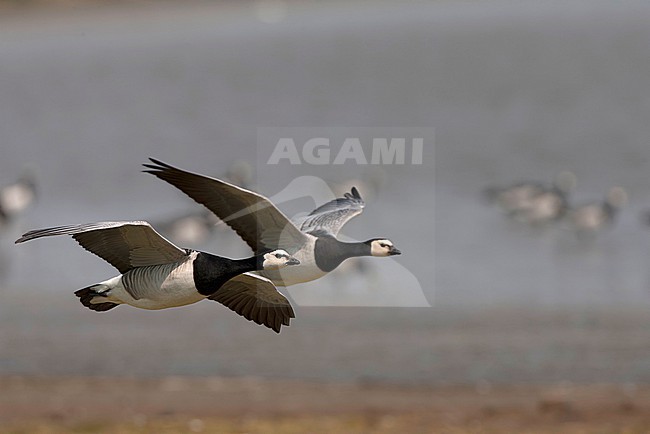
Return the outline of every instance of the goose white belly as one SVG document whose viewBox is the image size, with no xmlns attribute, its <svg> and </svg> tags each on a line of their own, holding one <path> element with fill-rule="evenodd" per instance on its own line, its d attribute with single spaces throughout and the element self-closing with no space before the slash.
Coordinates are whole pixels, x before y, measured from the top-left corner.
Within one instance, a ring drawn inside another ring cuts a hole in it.
<svg viewBox="0 0 650 434">
<path fill-rule="evenodd" d="M 196 290 L 193 277 L 193 257 L 180 264 L 167 264 L 162 266 L 148 267 L 133 270 L 102 283 L 110 288 L 106 301 L 118 302 L 131 305 L 138 308 L 154 310 L 187 305 L 202 301 L 205 297 Z"/>
</svg>

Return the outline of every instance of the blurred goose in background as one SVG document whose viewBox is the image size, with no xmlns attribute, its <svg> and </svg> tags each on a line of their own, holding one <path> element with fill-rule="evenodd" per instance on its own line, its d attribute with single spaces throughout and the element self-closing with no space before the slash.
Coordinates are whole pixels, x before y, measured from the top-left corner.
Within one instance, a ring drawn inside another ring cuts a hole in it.
<svg viewBox="0 0 650 434">
<path fill-rule="evenodd" d="M 209 239 L 216 233 L 228 228 L 223 222 L 207 209 L 202 210 L 189 211 L 164 220 L 155 221 L 155 226 L 165 235 L 175 242 L 180 244 L 191 245 L 199 245 L 205 242 Z M 230 182 L 238 186 L 245 188 L 250 188 L 253 183 L 253 167 L 247 161 L 241 160 L 237 160 L 230 166 L 226 172 L 225 178 Z"/>
<path fill-rule="evenodd" d="M 361 242 L 346 243 L 337 239 L 338 232 L 349 220 L 363 211 L 365 204 L 355 187 L 341 198 L 335 199 L 317 208 L 299 222 L 292 222 L 264 196 L 217 179 L 185 171 L 151 158 L 152 164 L 144 164 L 147 172 L 175 186 L 197 202 L 204 205 L 235 231 L 257 253 L 270 249 L 282 248 L 296 257 L 302 264 L 283 270 L 266 270 L 259 272 L 277 285 L 285 286 L 312 281 L 325 275 L 336 268 L 348 258 L 363 256 L 387 257 L 401 253 L 389 239 L 376 238 Z"/>
<path fill-rule="evenodd" d="M 31 231 L 25 234 L 15 242 L 20 243 L 37 238 L 61 235 L 71 235 L 82 247 L 113 265 L 122 274 L 74 292 L 83 305 L 94 311 L 107 311 L 121 304 L 127 304 L 137 308 L 154 310 L 187 305 L 206 299 L 217 301 L 249 320 L 272 329 L 279 334 L 282 325 L 290 326 L 290 319 L 296 317 L 289 302 L 268 279 L 255 275 L 242 273 L 258 270 L 272 270 L 299 264 L 299 261 L 283 250 L 268 251 L 245 259 L 231 259 L 195 250 L 179 248 L 158 234 L 146 221 L 124 221 L 120 222 L 103 222 L 69 226 L 62 226 Z"/>
<path fill-rule="evenodd" d="M 542 183 L 530 181 L 519 182 L 507 187 L 491 187 L 483 191 L 484 196 L 489 202 L 494 204 L 501 208 L 506 214 L 511 216 L 524 209 L 530 205 L 532 198 L 544 191 L 544 187 Z"/>
<path fill-rule="evenodd" d="M 533 181 L 520 182 L 504 188 L 489 188 L 484 191 L 484 195 L 488 200 L 501 208 L 507 215 L 516 219 L 533 225 L 537 225 L 555 221 L 564 216 L 568 208 L 568 194 L 574 188 L 576 180 L 575 175 L 571 172 L 562 172 L 556 176 L 553 184 L 549 186 L 539 182 Z"/>
<path fill-rule="evenodd" d="M 569 216 L 570 224 L 580 233 L 594 233 L 612 225 L 621 209 L 627 204 L 628 197 L 626 192 L 623 188 L 615 187 L 610 189 L 603 201 L 588 203 L 574 208 L 570 211 Z"/>
<path fill-rule="evenodd" d="M 217 232 L 219 231 L 222 224 L 213 214 L 208 211 L 199 210 L 201 211 L 190 211 L 156 222 L 155 225 L 159 229 L 161 233 L 168 237 L 176 243 L 187 245 L 199 245 L 205 242 Z"/>
<path fill-rule="evenodd" d="M 18 180 L 11 184 L 0 188 L 0 226 L 10 223 L 15 218 L 29 207 L 35 200 L 37 195 L 36 184 L 36 178 L 33 169 L 27 168 Z"/>
<path fill-rule="evenodd" d="M 225 179 L 229 182 L 243 188 L 249 189 L 253 187 L 254 171 L 253 167 L 248 161 L 242 160 L 237 160 L 232 163 L 226 172 Z"/>
<path fill-rule="evenodd" d="M 542 191 L 531 198 L 528 204 L 524 208 L 517 211 L 515 215 L 516 219 L 532 225 L 541 225 L 556 221 L 564 217 L 569 207 L 568 198 L 566 192 L 554 186 L 552 186 Z"/>
</svg>

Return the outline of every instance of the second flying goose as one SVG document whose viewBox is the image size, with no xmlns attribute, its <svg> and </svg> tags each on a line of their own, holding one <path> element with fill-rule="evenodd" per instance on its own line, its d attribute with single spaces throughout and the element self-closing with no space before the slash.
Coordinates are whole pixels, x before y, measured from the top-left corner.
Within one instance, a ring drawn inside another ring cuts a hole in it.
<svg viewBox="0 0 650 434">
<path fill-rule="evenodd" d="M 315 280 L 332 271 L 347 258 L 365 256 L 387 257 L 401 253 L 389 239 L 376 238 L 361 242 L 342 242 L 336 238 L 340 230 L 351 218 L 361 213 L 365 204 L 355 187 L 342 198 L 338 198 L 323 205 L 313 211 L 300 223 L 292 222 L 264 196 L 218 179 L 182 170 L 157 160 L 150 159 L 153 164 L 145 164 L 146 171 L 178 188 L 197 202 L 205 206 L 239 234 L 246 243 L 257 253 L 280 248 L 285 249 L 300 261 L 300 265 L 282 270 L 264 270 L 259 273 L 278 285 L 287 286 Z"/>
</svg>

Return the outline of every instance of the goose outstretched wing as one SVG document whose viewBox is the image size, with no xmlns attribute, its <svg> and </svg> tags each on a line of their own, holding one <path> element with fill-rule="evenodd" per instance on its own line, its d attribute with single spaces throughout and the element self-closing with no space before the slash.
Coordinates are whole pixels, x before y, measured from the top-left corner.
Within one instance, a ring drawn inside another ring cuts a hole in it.
<svg viewBox="0 0 650 434">
<path fill-rule="evenodd" d="M 365 203 L 361 197 L 356 187 L 352 187 L 351 192 L 345 193 L 344 197 L 335 199 L 317 208 L 308 215 L 302 222 L 300 226 L 301 231 L 308 233 L 325 233 L 329 235 L 336 236 L 344 225 L 352 218 L 362 213 Z"/>
<path fill-rule="evenodd" d="M 146 171 L 178 188 L 195 201 L 205 206 L 229 226 L 257 253 L 278 248 L 282 248 L 292 253 L 298 250 L 306 243 L 308 238 L 279 210 L 264 196 L 218 179 L 182 170 L 157 160 L 150 158 L 153 164 L 144 164 Z"/>
<path fill-rule="evenodd" d="M 187 257 L 187 252 L 171 243 L 154 230 L 149 223 L 142 221 L 120 221 L 116 222 L 103 222 L 55 227 L 30 231 L 25 234 L 15 242 L 20 243 L 37 238 L 60 235 L 70 235 L 85 249 L 107 261 L 122 273 L 137 267 L 165 264 L 179 261 Z"/>
<path fill-rule="evenodd" d="M 263 325 L 279 333 L 282 325 L 289 326 L 291 318 L 296 318 L 293 309 L 289 301 L 280 293 L 269 279 L 250 273 L 244 273 L 231 279 L 221 286 L 216 293 L 207 298 L 219 302 L 245 318 L 258 324 Z"/>
</svg>

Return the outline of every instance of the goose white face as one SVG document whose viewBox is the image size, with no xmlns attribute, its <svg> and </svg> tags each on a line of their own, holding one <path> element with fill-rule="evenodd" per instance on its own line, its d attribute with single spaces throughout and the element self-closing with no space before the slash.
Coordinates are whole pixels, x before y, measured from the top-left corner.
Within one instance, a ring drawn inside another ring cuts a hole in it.
<svg viewBox="0 0 650 434">
<path fill-rule="evenodd" d="M 293 265 L 297 265 L 301 263 L 298 260 L 290 255 L 286 251 L 279 249 L 268 253 L 264 254 L 263 258 L 264 258 L 262 265 L 264 270 L 273 269 L 277 269 L 282 268 L 286 266 Z"/>
<path fill-rule="evenodd" d="M 396 255 L 400 255 L 401 253 L 393 244 L 390 240 L 384 239 L 378 239 L 372 241 L 370 245 L 371 249 L 371 256 L 379 257 L 383 257 Z"/>
</svg>

